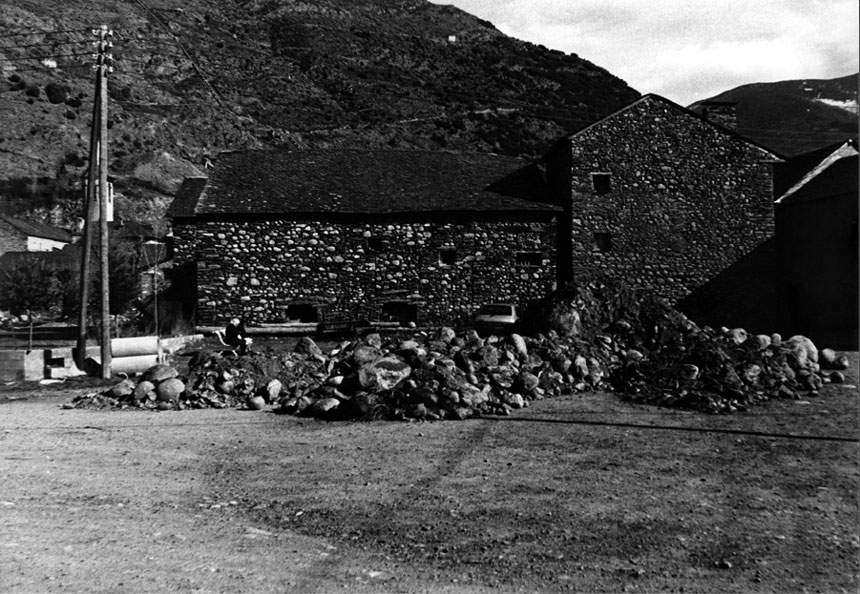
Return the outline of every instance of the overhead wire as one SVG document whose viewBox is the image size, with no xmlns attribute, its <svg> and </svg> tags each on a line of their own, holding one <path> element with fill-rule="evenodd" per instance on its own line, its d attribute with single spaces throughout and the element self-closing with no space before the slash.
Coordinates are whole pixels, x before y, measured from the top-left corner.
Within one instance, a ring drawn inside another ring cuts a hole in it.
<svg viewBox="0 0 860 594">
<path fill-rule="evenodd" d="M 8 38 L 47 35 L 56 35 L 72 33 L 76 33 L 91 32 L 93 28 L 89 27 L 90 28 L 76 29 L 71 29 L 52 31 L 38 31 L 22 33 L 13 33 L 0 35 L 0 39 L 4 39 Z"/>
<path fill-rule="evenodd" d="M 24 56 L 12 58 L 0 57 L 0 62 L 14 62 L 30 60 L 48 60 L 69 57 L 85 57 L 89 59 L 92 59 L 92 53 L 68 53 L 66 54 L 59 54 L 36 56 Z"/>
</svg>

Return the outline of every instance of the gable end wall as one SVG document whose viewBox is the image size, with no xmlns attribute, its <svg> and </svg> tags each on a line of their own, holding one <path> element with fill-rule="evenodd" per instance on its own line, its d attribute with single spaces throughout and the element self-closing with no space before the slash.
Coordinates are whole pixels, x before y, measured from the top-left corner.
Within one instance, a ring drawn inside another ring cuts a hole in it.
<svg viewBox="0 0 860 594">
<path fill-rule="evenodd" d="M 0 254 L 8 252 L 18 252 L 27 251 L 28 242 L 27 241 L 27 236 L 11 225 L 0 219 Z"/>
<path fill-rule="evenodd" d="M 762 150 L 668 104 L 653 99 L 643 101 L 571 138 L 566 148 L 570 158 L 570 219 L 572 259 L 570 273 L 574 280 L 606 273 L 634 285 L 647 287 L 674 302 L 684 298 L 764 243 L 775 234 L 772 200 L 772 164 L 764 161 L 770 156 Z M 611 175 L 611 191 L 601 195 L 593 187 L 591 175 L 600 171 Z M 601 251 L 595 242 L 594 233 L 610 233 L 610 251 Z"/>
</svg>

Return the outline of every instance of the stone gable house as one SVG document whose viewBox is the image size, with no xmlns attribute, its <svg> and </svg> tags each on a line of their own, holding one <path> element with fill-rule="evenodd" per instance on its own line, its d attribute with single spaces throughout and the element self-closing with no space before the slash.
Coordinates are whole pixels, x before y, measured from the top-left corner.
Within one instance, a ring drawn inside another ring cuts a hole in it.
<svg viewBox="0 0 860 594">
<path fill-rule="evenodd" d="M 731 122 L 731 106 L 724 104 L 709 105 L 707 115 L 698 114 L 657 95 L 646 95 L 626 107 L 557 141 L 543 158 L 555 202 L 565 209 L 559 220 L 558 266 L 561 282 L 607 275 L 637 286 L 647 287 L 677 304 L 697 321 L 716 325 L 762 323 L 762 311 L 745 311 L 752 302 L 772 302 L 776 297 L 772 278 L 775 262 L 771 241 L 774 235 L 773 166 L 781 157 L 725 126 Z"/>
<path fill-rule="evenodd" d="M 73 236 L 69 231 L 48 225 L 24 220 L 9 216 L 4 214 L 0 214 L 0 255 L 9 252 L 48 252 L 61 249 L 72 242 Z"/>
<path fill-rule="evenodd" d="M 443 152 L 345 149 L 339 150 L 254 151 L 224 153 L 216 159 L 209 178 L 186 178 L 167 214 L 173 218 L 174 260 L 195 279 L 197 324 L 218 327 L 234 315 L 251 324 L 321 321 L 327 311 L 349 312 L 356 319 L 424 324 L 466 322 L 480 304 L 489 301 L 511 301 L 522 304 L 551 292 L 556 282 L 556 219 L 562 209 L 552 204 L 540 169 L 521 160 L 502 156 Z"/>
</svg>

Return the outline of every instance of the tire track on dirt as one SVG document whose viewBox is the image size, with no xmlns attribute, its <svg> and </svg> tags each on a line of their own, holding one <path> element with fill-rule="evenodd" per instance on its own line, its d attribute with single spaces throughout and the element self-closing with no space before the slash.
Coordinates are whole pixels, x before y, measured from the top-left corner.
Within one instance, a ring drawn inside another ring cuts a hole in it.
<svg viewBox="0 0 860 594">
<path fill-rule="evenodd" d="M 450 450 L 448 455 L 426 475 L 419 480 L 396 492 L 394 498 L 380 505 L 371 516 L 358 522 L 353 528 L 362 533 L 372 532 L 392 523 L 391 520 L 411 503 L 432 492 L 434 486 L 453 474 L 457 468 L 491 437 L 499 425 L 482 418 L 475 427 L 459 441 L 458 446 Z M 325 592 L 325 585 L 330 577 L 345 566 L 345 557 L 341 554 L 330 554 L 322 557 L 300 573 L 295 591 L 313 593 Z M 393 559 L 396 564 L 400 561 Z"/>
</svg>

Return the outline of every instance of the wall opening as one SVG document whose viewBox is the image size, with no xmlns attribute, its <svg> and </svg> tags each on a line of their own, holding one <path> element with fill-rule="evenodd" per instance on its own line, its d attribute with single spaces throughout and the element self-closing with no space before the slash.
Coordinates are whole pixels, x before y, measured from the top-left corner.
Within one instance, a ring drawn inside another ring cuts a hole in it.
<svg viewBox="0 0 860 594">
<path fill-rule="evenodd" d="M 287 306 L 287 316 L 290 321 L 297 321 L 301 323 L 314 323 L 319 322 L 319 310 L 314 304 L 306 303 L 294 303 Z"/>
<path fill-rule="evenodd" d="M 457 260 L 457 251 L 453 249 L 439 249 L 439 263 L 442 265 L 446 265 L 450 266 L 455 264 Z"/>
<path fill-rule="evenodd" d="M 603 195 L 610 192 L 612 185 L 611 173 L 592 173 L 591 175 L 594 192 L 599 195 Z"/>
<path fill-rule="evenodd" d="M 390 301 L 383 304 L 380 311 L 381 322 L 398 322 L 402 327 L 417 322 L 417 305 L 403 301 Z"/>
<path fill-rule="evenodd" d="M 609 232 L 594 232 L 594 245 L 596 249 L 600 252 L 608 252 L 612 251 L 612 234 Z"/>
<path fill-rule="evenodd" d="M 543 256 L 541 252 L 533 252 L 517 252 L 515 255 L 515 260 L 516 266 L 536 268 L 542 266 L 543 262 Z"/>
</svg>

